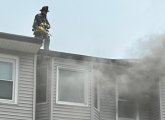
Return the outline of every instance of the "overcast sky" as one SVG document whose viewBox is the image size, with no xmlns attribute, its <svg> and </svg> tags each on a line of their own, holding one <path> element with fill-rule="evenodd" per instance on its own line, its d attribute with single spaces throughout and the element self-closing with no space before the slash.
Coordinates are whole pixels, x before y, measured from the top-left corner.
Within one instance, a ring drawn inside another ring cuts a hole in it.
<svg viewBox="0 0 165 120">
<path fill-rule="evenodd" d="M 50 33 L 52 34 L 51 41 L 50 49 L 56 51 L 86 55 L 108 58 L 131 58 L 130 54 L 136 45 L 139 39 L 143 39 L 148 36 L 160 34 L 165 34 L 165 0 L 1 0 L 1 5 L 0 9 L 1 13 L 0 26 L 0 32 L 4 32 L 28 36 L 33 36 L 32 30 L 32 26 L 35 14 L 39 13 L 39 11 L 44 5 L 48 5 L 49 7 L 48 19 L 51 25 Z"/>
</svg>

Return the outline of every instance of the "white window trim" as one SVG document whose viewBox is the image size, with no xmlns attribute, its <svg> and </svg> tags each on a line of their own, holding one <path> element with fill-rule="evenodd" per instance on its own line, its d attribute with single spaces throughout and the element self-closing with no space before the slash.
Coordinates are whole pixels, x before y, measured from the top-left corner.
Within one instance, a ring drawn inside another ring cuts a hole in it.
<svg viewBox="0 0 165 120">
<path fill-rule="evenodd" d="M 19 58 L 17 56 L 2 54 L 0 54 L 0 61 L 5 62 L 9 62 L 13 64 L 13 71 L 11 72 L 13 72 L 12 76 L 13 80 L 12 79 L 13 83 L 12 96 L 12 100 L 6 99 L 0 99 L 0 102 L 10 104 L 17 104 L 18 100 L 18 76 L 19 62 Z"/>
<path fill-rule="evenodd" d="M 57 79 L 56 84 L 56 104 L 71 105 L 77 106 L 81 106 L 88 107 L 89 106 L 88 99 L 89 91 L 89 87 L 88 82 L 90 78 L 88 77 L 87 81 L 86 79 L 85 82 L 85 87 L 84 85 L 85 89 L 84 88 L 85 91 L 84 92 L 85 96 L 84 103 L 69 102 L 61 101 L 60 101 L 58 97 L 59 95 L 59 91 L 58 93 L 59 88 L 58 83 L 59 85 L 59 69 L 61 68 L 62 69 L 74 71 L 87 71 L 87 74 L 89 70 L 85 69 L 76 68 L 75 66 L 74 69 L 72 65 L 72 68 L 67 66 L 57 66 L 56 68 L 57 73 L 57 77 L 56 81 Z"/>
</svg>

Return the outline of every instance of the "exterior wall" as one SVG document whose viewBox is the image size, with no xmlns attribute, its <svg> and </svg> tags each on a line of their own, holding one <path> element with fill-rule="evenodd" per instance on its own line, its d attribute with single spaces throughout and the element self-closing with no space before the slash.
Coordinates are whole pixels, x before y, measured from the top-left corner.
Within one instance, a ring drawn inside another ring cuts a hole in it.
<svg viewBox="0 0 165 120">
<path fill-rule="evenodd" d="M 51 99 L 51 89 L 50 85 L 51 87 L 51 80 L 52 80 L 51 76 L 52 78 L 51 73 L 52 69 L 51 62 L 50 58 L 47 57 L 43 57 L 43 61 L 44 59 L 42 66 L 46 67 L 45 68 L 45 72 L 47 73 L 44 73 L 47 77 L 46 76 L 47 80 L 46 78 L 47 84 L 47 88 L 46 88 L 47 90 L 46 95 L 47 93 L 46 98 L 46 102 L 42 103 L 36 103 L 36 120 L 50 120 L 50 111 L 51 105 L 50 107 Z M 39 67 L 38 69 L 40 69 Z"/>
<path fill-rule="evenodd" d="M 78 120 L 76 119 L 83 120 L 90 120 L 91 118 L 91 81 L 89 78 L 88 85 L 88 90 L 89 88 L 88 95 L 88 105 L 90 106 L 84 106 L 70 105 L 60 104 L 56 103 L 56 91 L 57 73 L 57 66 L 73 66 L 77 67 L 80 66 L 80 68 L 84 68 L 84 66 L 90 69 L 89 66 L 89 64 L 83 64 L 83 63 L 72 60 L 62 59 L 63 61 L 57 59 L 51 58 L 47 59 L 49 60 L 44 61 L 43 65 L 46 66 L 47 64 L 47 67 L 45 67 L 47 70 L 48 83 L 47 90 L 47 102 L 45 103 L 40 103 L 36 105 L 36 120 L 68 120 L 73 119 Z M 45 57 L 41 59 L 45 60 L 47 58 Z M 53 61 L 55 62 L 52 62 Z M 83 65 L 80 65 L 81 64 Z"/>
<path fill-rule="evenodd" d="M 119 111 L 118 106 L 119 94 L 120 86 L 118 84 L 118 80 L 120 80 L 120 76 L 126 72 L 129 66 L 125 65 L 124 66 L 117 63 L 113 63 L 108 66 L 107 65 L 105 66 L 103 72 L 102 70 L 103 78 L 99 81 L 101 81 L 100 98 L 100 120 L 119 120 Z"/>
<path fill-rule="evenodd" d="M 57 58 L 51 58 L 53 62 L 49 61 L 48 62 L 49 67 L 48 68 L 48 73 L 50 77 L 48 79 L 48 83 L 47 102 L 42 104 L 37 104 L 37 109 L 36 120 L 86 120 L 115 120 L 116 114 L 116 101 L 115 86 L 115 82 L 108 73 L 112 71 L 110 71 L 106 72 L 99 69 L 92 63 L 88 62 L 76 61 L 76 60 Z M 90 78 L 88 82 L 88 106 L 69 105 L 56 103 L 56 99 L 57 93 L 56 89 L 57 77 L 57 68 L 58 66 L 75 67 L 88 69 L 90 73 Z M 98 108 L 97 110 L 94 106 L 95 91 L 94 87 L 96 87 L 94 83 L 98 78 L 99 81 L 105 81 L 102 83 L 100 82 L 99 85 L 100 86 L 98 92 Z M 105 87 L 106 82 L 104 82 L 108 80 L 109 81 L 106 88 Z M 106 79 L 103 78 L 104 75 Z M 103 85 L 101 87 L 100 84 L 102 84 Z"/>
<path fill-rule="evenodd" d="M 89 78 L 88 85 L 88 106 L 82 106 L 70 105 L 60 104 L 56 103 L 56 92 L 57 74 L 57 66 L 60 65 L 79 67 L 85 67 L 89 69 L 90 69 L 90 65 L 89 64 L 85 64 L 80 61 L 77 61 L 65 59 L 53 58 L 53 76 L 52 81 L 53 79 L 52 90 L 52 101 L 53 101 L 51 105 L 52 106 L 51 113 L 52 120 L 90 120 L 91 118 L 91 91 L 90 87 L 91 85 L 91 81 Z"/>
<path fill-rule="evenodd" d="M 93 108 L 93 113 L 94 111 L 93 116 L 93 120 L 100 120 L 100 112 L 95 108 Z"/>
<path fill-rule="evenodd" d="M 16 54 L 19 58 L 19 67 L 18 74 L 19 72 L 18 79 L 18 100 L 17 104 L 4 103 L 0 103 L 0 120 L 32 120 L 33 118 L 33 113 L 35 113 L 35 111 L 33 109 L 33 95 L 34 89 L 35 87 L 33 83 L 34 83 L 34 55 L 20 55 Z"/>
<path fill-rule="evenodd" d="M 160 102 L 159 87 L 159 83 L 157 82 L 156 81 L 155 86 L 153 89 L 154 90 L 152 96 L 151 94 L 150 103 L 150 107 L 149 105 L 150 113 L 150 119 L 148 120 L 160 120 Z"/>
<path fill-rule="evenodd" d="M 37 104 L 36 107 L 36 120 L 50 120 L 49 111 L 49 104 L 47 103 L 43 103 L 45 104 Z"/>
<path fill-rule="evenodd" d="M 116 103 L 115 84 L 115 80 L 113 79 L 114 75 L 112 72 L 112 65 L 110 64 L 105 64 L 95 63 L 93 69 L 93 82 L 97 82 L 97 86 L 95 83 L 94 86 L 91 88 L 95 87 L 99 88 L 97 89 L 98 108 L 96 109 L 93 105 L 93 119 L 91 120 L 115 120 L 116 118 Z M 96 90 L 94 88 L 92 95 L 95 99 L 94 92 L 96 92 Z M 94 102 L 95 100 L 93 99 L 92 101 Z"/>
<path fill-rule="evenodd" d="M 99 97 L 100 99 L 99 86 L 97 76 L 98 75 L 96 75 L 98 71 L 97 71 L 94 66 L 93 64 L 92 71 L 92 79 L 91 84 L 92 82 L 91 91 L 91 120 L 100 120 L 100 104 L 99 101 L 100 103 Z M 97 104 L 97 108 L 96 109 L 95 104 Z M 94 100 L 97 98 L 97 101 Z M 97 97 L 96 95 L 97 93 Z M 98 103 L 95 103 L 96 102 Z"/>
<path fill-rule="evenodd" d="M 105 92 L 101 94 L 100 99 L 100 117 L 101 119 L 99 120 L 115 120 L 116 118 L 115 119 L 116 115 L 116 98 L 114 93 L 106 91 L 103 91 Z"/>
<path fill-rule="evenodd" d="M 138 113 L 139 111 L 139 116 L 140 120 L 149 120 L 153 120 L 151 116 L 149 115 L 151 115 L 150 112 L 151 109 L 149 107 L 149 103 L 148 102 L 146 103 L 140 103 L 139 107 L 137 108 L 139 108 Z M 158 118 L 157 120 L 159 120 Z M 152 119 L 150 119 L 150 118 L 151 118 Z"/>
<path fill-rule="evenodd" d="M 160 97 L 160 117 L 161 119 L 159 120 L 165 120 L 165 80 L 160 80 L 159 86 L 160 88 L 159 87 Z"/>
</svg>

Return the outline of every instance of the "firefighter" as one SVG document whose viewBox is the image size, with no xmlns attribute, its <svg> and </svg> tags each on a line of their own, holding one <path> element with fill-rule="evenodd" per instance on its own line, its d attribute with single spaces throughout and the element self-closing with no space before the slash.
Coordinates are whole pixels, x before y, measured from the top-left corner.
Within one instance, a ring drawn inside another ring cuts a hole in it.
<svg viewBox="0 0 165 120">
<path fill-rule="evenodd" d="M 41 13 L 37 14 L 35 17 L 34 22 L 32 28 L 33 26 L 32 32 L 33 30 L 34 34 L 35 37 L 43 39 L 44 44 L 44 48 L 45 50 L 49 50 L 50 39 L 50 35 L 48 29 L 50 29 L 50 25 L 47 19 L 47 13 L 49 12 L 48 7 L 49 6 L 43 6 L 41 10 L 40 9 Z"/>
</svg>

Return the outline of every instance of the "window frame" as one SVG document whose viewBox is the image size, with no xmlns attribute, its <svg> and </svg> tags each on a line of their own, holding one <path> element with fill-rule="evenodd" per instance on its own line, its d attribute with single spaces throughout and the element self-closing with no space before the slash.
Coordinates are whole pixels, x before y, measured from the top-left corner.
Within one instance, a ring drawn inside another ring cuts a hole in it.
<svg viewBox="0 0 165 120">
<path fill-rule="evenodd" d="M 19 58 L 17 56 L 2 54 L 0 54 L 0 62 L 5 62 L 12 63 L 12 80 L 6 80 L 8 81 L 12 81 L 12 86 L 13 84 L 12 89 L 12 97 L 11 101 L 10 99 L 1 99 L 0 97 L 0 103 L 16 104 L 17 104 L 18 100 L 18 74 L 19 62 Z M 1 81 L 6 81 L 4 80 L 0 80 Z"/>
<path fill-rule="evenodd" d="M 116 79 L 116 90 L 115 88 L 116 92 L 116 120 L 120 120 L 118 119 L 123 118 L 125 117 L 120 117 L 120 116 L 119 113 L 120 115 L 119 110 L 119 102 L 129 102 L 130 101 L 129 98 L 125 98 L 121 97 L 119 93 L 120 88 L 119 84 L 120 80 L 119 78 L 117 81 Z M 135 118 L 133 118 L 133 119 L 138 120 L 139 115 L 138 117 L 137 114 L 139 114 L 137 110 L 137 107 L 135 106 L 134 105 L 135 109 L 134 107 L 135 111 L 134 109 L 135 113 Z M 132 118 L 127 117 L 127 119 L 132 119 Z M 134 102 L 135 102 L 135 101 L 134 100 Z"/>
<path fill-rule="evenodd" d="M 88 83 L 90 78 L 89 75 L 89 70 L 84 68 L 85 69 L 81 68 L 78 68 L 74 66 L 75 67 L 71 66 L 73 67 L 69 66 L 57 66 L 56 69 L 57 74 L 56 79 L 56 104 L 70 105 L 79 106 L 85 106 L 85 107 L 89 106 L 88 99 L 89 91 L 89 87 Z M 87 78 L 88 79 L 84 80 L 84 103 L 71 102 L 61 101 L 59 99 L 59 69 L 74 71 L 87 72 Z"/>
<path fill-rule="evenodd" d="M 136 108 L 135 104 L 136 106 L 135 101 L 129 99 L 119 98 L 118 101 L 118 117 L 120 118 L 124 118 L 133 119 L 137 120 L 136 116 L 137 112 Z M 131 109 L 131 113 L 133 110 L 134 114 L 133 116 L 129 116 L 129 114 L 126 114 L 126 117 L 122 116 L 120 116 L 120 111 L 119 106 L 120 108 L 119 103 L 120 102 L 124 102 L 125 105 L 125 103 L 128 104 L 129 103 L 130 105 L 130 100 L 132 102 L 133 106 L 132 105 L 133 109 L 132 111 Z"/>
</svg>

